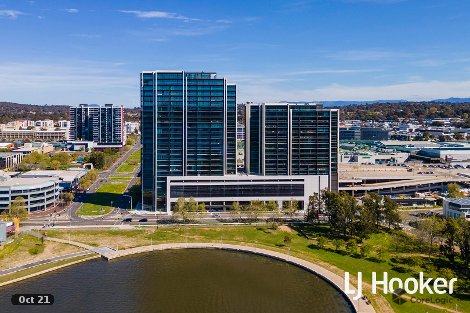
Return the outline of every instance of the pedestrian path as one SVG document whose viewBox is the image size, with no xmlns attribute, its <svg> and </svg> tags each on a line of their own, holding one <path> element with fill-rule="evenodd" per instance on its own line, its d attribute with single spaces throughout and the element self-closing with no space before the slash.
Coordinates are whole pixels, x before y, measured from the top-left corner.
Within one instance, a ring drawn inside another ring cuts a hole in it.
<svg viewBox="0 0 470 313">
<path fill-rule="evenodd" d="M 93 252 L 86 250 L 88 251 L 82 251 L 64 255 L 46 259 L 40 261 L 34 262 L 19 266 L 0 271 L 0 276 L 9 274 L 41 265 L 53 262 L 69 259 L 71 258 L 93 254 Z"/>
</svg>

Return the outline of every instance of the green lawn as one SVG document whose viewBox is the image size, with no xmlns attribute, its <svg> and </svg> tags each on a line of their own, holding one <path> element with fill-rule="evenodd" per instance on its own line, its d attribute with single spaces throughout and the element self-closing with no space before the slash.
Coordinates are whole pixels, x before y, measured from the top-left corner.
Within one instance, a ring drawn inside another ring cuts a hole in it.
<svg viewBox="0 0 470 313">
<path fill-rule="evenodd" d="M 26 276 L 56 267 L 61 266 L 72 263 L 76 261 L 87 259 L 92 257 L 90 255 L 86 255 L 84 256 L 80 256 L 58 261 L 45 264 L 30 268 L 9 274 L 1 276 L 0 277 L 0 283 L 2 283 L 19 278 Z"/>
<path fill-rule="evenodd" d="M 140 149 L 135 151 L 129 156 L 129 157 L 127 161 L 130 162 L 135 162 L 139 163 L 141 158 L 141 151 Z"/>
<path fill-rule="evenodd" d="M 97 215 L 103 215 L 108 213 L 112 211 L 111 201 L 113 202 L 113 206 L 116 205 L 118 200 L 127 187 L 128 183 L 105 183 L 93 194 L 90 197 L 78 210 L 78 215 L 90 216 Z"/>
<path fill-rule="evenodd" d="M 134 171 L 136 169 L 137 165 L 130 165 L 125 162 L 121 164 L 116 170 L 117 173 L 130 173 Z"/>
<path fill-rule="evenodd" d="M 319 249 L 314 239 L 308 239 L 302 235 L 307 233 L 313 237 L 317 234 L 327 234 L 329 229 L 320 227 L 312 231 L 308 229 L 302 229 L 302 233 L 295 231 L 288 232 L 281 229 L 272 229 L 268 227 L 242 226 L 238 227 L 181 227 L 163 228 L 156 230 L 148 229 L 144 230 L 82 231 L 72 231 L 73 240 L 89 243 L 91 242 L 100 244 L 100 240 L 117 241 L 128 247 L 153 243 L 178 242 L 216 242 L 237 243 L 247 245 L 256 246 L 291 254 L 325 267 L 343 276 L 343 271 L 347 271 L 354 275 L 359 271 L 363 272 L 364 282 L 371 283 L 371 272 L 379 273 L 388 272 L 389 277 L 398 277 L 405 279 L 412 276 L 414 272 L 400 272 L 396 270 L 396 264 L 391 263 L 391 244 L 390 235 L 386 234 L 373 235 L 367 242 L 375 247 L 367 258 L 348 255 L 343 248 L 338 252 L 334 252 L 330 242 L 325 249 Z M 441 312 L 443 311 L 426 305 L 407 302 L 401 305 L 395 304 L 390 296 L 385 297 L 395 311 L 401 313 Z M 470 301 L 460 301 L 455 297 L 444 295 L 437 298 L 452 299 L 453 304 L 446 304 L 446 308 L 455 308 L 455 303 L 459 304 L 459 312 L 470 312 Z M 382 312 L 378 297 L 371 295 L 370 289 L 364 291 L 373 302 L 378 312 Z M 380 245 L 390 250 L 382 256 L 382 260 L 378 262 L 376 251 Z M 65 236 L 66 232 L 58 231 L 51 231 L 49 235 L 58 237 Z M 290 236 L 292 242 L 288 245 L 284 244 L 284 236 Z"/>
<path fill-rule="evenodd" d="M 108 181 L 113 182 L 130 182 L 133 177 L 132 175 L 125 175 L 119 174 L 121 175 L 112 175 L 108 177 Z"/>
<path fill-rule="evenodd" d="M 121 173 L 133 172 L 137 167 L 137 166 L 140 162 L 140 156 L 141 152 L 140 150 L 136 150 L 128 157 L 126 161 L 125 161 L 117 168 L 116 172 Z"/>
</svg>

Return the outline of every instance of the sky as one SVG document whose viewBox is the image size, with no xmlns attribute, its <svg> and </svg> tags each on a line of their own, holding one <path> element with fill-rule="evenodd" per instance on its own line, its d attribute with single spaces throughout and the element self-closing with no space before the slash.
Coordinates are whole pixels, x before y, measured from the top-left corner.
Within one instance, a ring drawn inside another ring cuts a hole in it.
<svg viewBox="0 0 470 313">
<path fill-rule="evenodd" d="M 0 100 L 22 103 L 76 105 L 80 103 L 114 103 L 132 107 L 139 106 L 139 73 L 144 70 L 178 70 L 215 72 L 237 86 L 237 102 L 252 102 L 392 99 L 423 100 L 452 97 L 470 97 L 470 1 L 452 0 L 255 0 L 219 1 L 197 0 L 127 1 L 119 0 L 79 1 L 57 0 L 0 0 Z"/>
</svg>

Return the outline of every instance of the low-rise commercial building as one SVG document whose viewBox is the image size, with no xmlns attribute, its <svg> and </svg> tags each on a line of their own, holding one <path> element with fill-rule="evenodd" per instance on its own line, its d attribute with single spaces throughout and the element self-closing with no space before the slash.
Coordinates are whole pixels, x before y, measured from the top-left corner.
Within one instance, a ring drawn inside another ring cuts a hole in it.
<svg viewBox="0 0 470 313">
<path fill-rule="evenodd" d="M 27 140 L 42 141 L 64 141 L 69 139 L 69 132 L 67 129 L 51 130 L 38 130 L 30 129 L 32 130 L 24 129 L 0 129 L 0 139 L 7 140 L 24 140 L 29 139 Z"/>
<path fill-rule="evenodd" d="M 444 216 L 456 219 L 462 218 L 462 217 L 470 221 L 470 198 L 448 198 L 443 201 Z"/>
<path fill-rule="evenodd" d="M 339 130 L 339 138 L 341 141 L 356 140 L 360 140 L 361 138 L 361 128 L 357 126 L 354 126 L 350 127 L 340 127 Z"/>
<path fill-rule="evenodd" d="M 390 132 L 391 131 L 376 127 L 365 127 L 361 128 L 361 140 L 375 140 L 373 141 L 389 140 L 390 138 Z"/>
<path fill-rule="evenodd" d="M 19 147 L 18 149 L 13 150 L 13 152 L 22 153 L 20 154 L 26 155 L 30 154 L 33 152 L 37 152 L 41 154 L 43 154 L 51 152 L 55 149 L 54 148 L 51 144 L 44 143 L 38 142 L 40 143 L 25 143 L 23 147 Z"/>
<path fill-rule="evenodd" d="M 389 163 L 398 164 L 402 164 L 407 161 L 410 155 L 409 153 L 403 153 L 400 152 L 396 153 L 392 153 L 388 154 L 376 153 L 367 154 L 355 153 L 340 153 L 340 163 L 361 164 L 382 164 Z"/>
<path fill-rule="evenodd" d="M 246 176 L 238 175 L 228 175 L 224 176 L 167 176 L 167 185 L 166 212 L 171 215 L 171 206 L 181 197 L 187 198 L 192 197 L 198 202 L 203 202 L 209 207 L 213 209 L 222 209 L 230 207 L 235 202 L 242 204 L 248 204 L 253 200 L 268 201 L 273 200 L 278 202 L 279 208 L 283 201 L 287 201 L 294 200 L 299 201 L 299 210 L 306 210 L 308 203 L 309 197 L 315 193 L 320 194 L 322 190 L 329 188 L 329 175 L 323 175 L 258 176 L 250 175 Z"/>
<path fill-rule="evenodd" d="M 8 209 L 10 204 L 15 198 L 20 197 L 24 198 L 27 210 L 31 212 L 39 210 L 43 210 L 50 206 L 54 205 L 59 198 L 61 188 L 59 185 L 60 182 L 58 178 L 12 178 L 8 176 L 0 176 L 0 212 Z"/>
<path fill-rule="evenodd" d="M 425 149 L 421 149 L 417 154 L 420 156 L 427 158 L 431 160 L 435 160 L 439 161 L 439 160 L 448 162 L 453 161 L 470 161 L 470 147 L 438 147 L 440 148 Z"/>
<path fill-rule="evenodd" d="M 68 191 L 73 190 L 78 187 L 80 179 L 87 173 L 87 170 L 83 168 L 73 168 L 66 170 L 35 170 L 26 172 L 19 175 L 20 178 L 51 178 L 59 180 L 59 186 L 64 190 Z"/>
<path fill-rule="evenodd" d="M 0 170 L 6 170 L 17 169 L 18 166 L 21 162 L 23 157 L 23 153 L 7 152 L 0 152 Z"/>
</svg>

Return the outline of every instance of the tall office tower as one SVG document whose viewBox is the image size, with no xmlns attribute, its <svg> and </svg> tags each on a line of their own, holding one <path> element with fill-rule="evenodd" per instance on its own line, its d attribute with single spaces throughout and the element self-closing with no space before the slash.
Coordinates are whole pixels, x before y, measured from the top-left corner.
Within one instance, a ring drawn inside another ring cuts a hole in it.
<svg viewBox="0 0 470 313">
<path fill-rule="evenodd" d="M 216 176 L 236 174 L 236 86 L 228 83 L 224 78 L 217 78 L 215 73 L 172 71 L 143 71 L 141 75 L 142 137 L 142 201 L 144 210 L 166 210 L 167 184 L 167 176 Z"/>
<path fill-rule="evenodd" d="M 113 145 L 124 145 L 126 139 L 124 125 L 124 112 L 122 106 L 115 106 L 112 104 L 106 104 L 102 106 L 95 104 L 80 104 L 79 107 L 70 107 L 70 140 L 74 141 L 78 140 L 83 141 L 92 141 L 100 144 Z"/>
<path fill-rule="evenodd" d="M 246 104 L 246 131 L 245 165 L 248 174 L 257 175 L 329 175 L 329 188 L 334 191 L 338 191 L 338 129 L 339 115 L 337 109 L 327 109 L 317 104 L 307 103 L 303 104 L 293 103 L 267 103 L 263 104 Z"/>
</svg>

